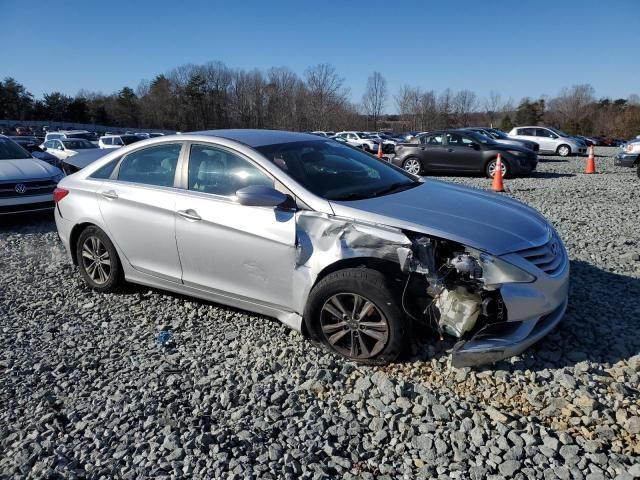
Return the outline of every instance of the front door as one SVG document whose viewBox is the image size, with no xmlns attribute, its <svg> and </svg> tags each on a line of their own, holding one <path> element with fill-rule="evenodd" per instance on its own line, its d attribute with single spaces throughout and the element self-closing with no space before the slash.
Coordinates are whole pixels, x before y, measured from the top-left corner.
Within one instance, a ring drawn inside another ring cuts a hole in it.
<svg viewBox="0 0 640 480">
<path fill-rule="evenodd" d="M 482 158 L 482 154 L 478 144 L 471 139 L 460 134 L 454 133 L 447 133 L 445 136 L 446 140 L 445 149 L 445 155 L 447 170 L 458 171 L 477 171 L 483 169 Z"/>
<path fill-rule="evenodd" d="M 181 270 L 175 237 L 175 174 L 183 143 L 171 143 L 141 149 L 130 153 L 123 158 L 115 172 L 116 178 L 103 182 L 99 191 L 99 206 L 109 237 L 120 249 L 133 268 L 143 273 L 179 283 L 181 279 Z"/>
<path fill-rule="evenodd" d="M 183 272 L 183 281 L 185 285 L 207 290 L 215 293 L 278 307 L 290 308 L 292 304 L 292 279 L 295 262 L 295 212 L 272 207 L 243 206 L 235 201 L 235 192 L 240 188 L 251 185 L 263 185 L 274 186 L 274 180 L 248 159 L 230 150 L 213 145 L 195 144 L 190 147 L 187 186 L 176 198 L 176 236 Z"/>
</svg>

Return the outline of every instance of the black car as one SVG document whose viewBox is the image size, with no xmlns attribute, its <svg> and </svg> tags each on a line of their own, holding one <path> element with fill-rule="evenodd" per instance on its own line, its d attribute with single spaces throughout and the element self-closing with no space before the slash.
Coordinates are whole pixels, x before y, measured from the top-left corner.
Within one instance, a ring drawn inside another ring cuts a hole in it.
<svg viewBox="0 0 640 480">
<path fill-rule="evenodd" d="M 497 156 L 501 155 L 503 176 L 507 177 L 531 173 L 537 166 L 537 154 L 529 149 L 513 145 L 506 145 L 500 144 L 489 138 L 469 131 L 459 130 L 437 130 L 420 135 L 411 142 L 397 145 L 395 151 L 395 155 L 391 160 L 393 164 L 400 167 L 413 174 L 448 173 L 460 172 L 471 173 L 481 173 L 491 178 L 495 172 Z"/>
<path fill-rule="evenodd" d="M 31 154 L 35 158 L 39 159 L 59 168 L 61 167 L 61 163 L 58 158 L 45 151 L 39 146 L 41 142 L 38 138 L 30 136 L 9 136 L 10 139 L 17 143 Z"/>
</svg>

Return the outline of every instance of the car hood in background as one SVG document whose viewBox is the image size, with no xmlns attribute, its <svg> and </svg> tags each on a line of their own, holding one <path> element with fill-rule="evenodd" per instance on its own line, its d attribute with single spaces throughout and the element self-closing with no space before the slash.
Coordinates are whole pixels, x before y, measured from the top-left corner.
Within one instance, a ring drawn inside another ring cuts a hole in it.
<svg viewBox="0 0 640 480">
<path fill-rule="evenodd" d="M 24 158 L 26 159 L 4 160 L 0 160 L 0 181 L 10 181 L 14 180 L 19 181 L 32 179 L 49 178 L 61 173 L 59 169 L 41 160 L 34 158 Z"/>
<path fill-rule="evenodd" d="M 336 215 L 363 221 L 372 222 L 452 240 L 477 249 L 483 250 L 495 255 L 499 255 L 539 245 L 547 239 L 549 234 L 548 223 L 537 211 L 519 202 L 493 193 L 433 180 L 427 180 L 420 186 L 397 193 L 374 198 L 347 202 L 331 201 L 331 205 Z"/>
<path fill-rule="evenodd" d="M 102 157 L 113 152 L 114 149 L 88 149 L 84 151 L 81 151 L 74 155 L 63 160 L 67 164 L 71 165 L 79 169 L 83 168 Z"/>
</svg>

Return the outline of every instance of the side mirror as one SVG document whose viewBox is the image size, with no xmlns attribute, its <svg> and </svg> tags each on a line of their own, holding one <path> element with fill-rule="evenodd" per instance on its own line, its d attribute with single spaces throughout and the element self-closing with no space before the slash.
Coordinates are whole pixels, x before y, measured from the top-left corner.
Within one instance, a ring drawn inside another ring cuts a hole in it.
<svg viewBox="0 0 640 480">
<path fill-rule="evenodd" d="M 244 187 L 236 191 L 236 196 L 240 205 L 251 206 L 257 206 L 274 207 L 283 204 L 288 198 L 288 196 L 274 188 L 262 185 L 253 185 L 251 186 Z"/>
</svg>

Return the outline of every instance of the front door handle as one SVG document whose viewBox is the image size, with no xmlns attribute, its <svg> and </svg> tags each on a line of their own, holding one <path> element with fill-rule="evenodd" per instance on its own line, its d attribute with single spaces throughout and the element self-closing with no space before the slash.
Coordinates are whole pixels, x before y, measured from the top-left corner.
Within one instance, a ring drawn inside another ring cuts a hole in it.
<svg viewBox="0 0 640 480">
<path fill-rule="evenodd" d="M 118 197 L 117 193 L 113 190 L 108 190 L 110 191 L 105 191 L 101 192 L 101 195 L 106 198 L 111 199 L 117 199 Z"/>
<path fill-rule="evenodd" d="M 194 209 L 188 209 L 186 210 L 177 211 L 177 214 L 181 216 L 186 219 L 193 221 L 197 221 L 201 220 L 201 218 Z"/>
</svg>

